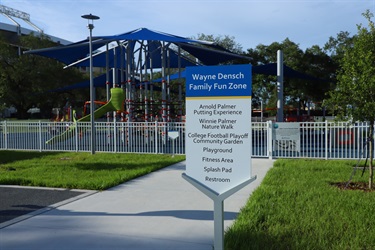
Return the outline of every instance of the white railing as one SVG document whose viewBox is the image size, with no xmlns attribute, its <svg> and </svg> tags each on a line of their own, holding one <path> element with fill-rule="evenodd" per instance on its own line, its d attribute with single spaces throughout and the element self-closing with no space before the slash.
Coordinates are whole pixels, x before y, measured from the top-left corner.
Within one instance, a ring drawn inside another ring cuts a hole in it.
<svg viewBox="0 0 375 250">
<path fill-rule="evenodd" d="M 273 141 L 272 157 L 279 158 L 313 158 L 336 159 L 353 159 L 366 158 L 368 154 L 368 148 L 366 142 L 368 138 L 368 130 L 369 124 L 364 122 L 352 124 L 344 122 L 304 122 L 300 124 L 300 133 L 299 150 L 291 150 L 288 143 L 295 143 L 288 140 L 280 143 L 285 147 L 275 147 L 275 141 Z"/>
<path fill-rule="evenodd" d="M 365 158 L 368 154 L 366 144 L 368 133 L 368 123 L 351 124 L 343 122 L 306 122 L 300 123 L 300 138 L 299 142 L 291 141 L 276 141 L 273 137 L 273 122 L 252 122 L 252 157 L 282 158 L 311 158 L 334 159 L 352 159 Z M 185 123 L 139 122 L 95 122 L 96 142 L 95 151 L 102 152 L 174 154 L 185 154 Z M 7 150 L 67 151 L 82 151 L 91 152 L 90 137 L 90 123 L 83 122 L 75 124 L 66 122 L 22 122 L 2 121 L 0 125 L 0 149 Z M 174 139 L 167 135 L 173 131 L 177 131 L 178 137 Z M 298 142 L 298 151 L 294 145 Z M 45 143 L 52 139 L 52 143 Z"/>
<path fill-rule="evenodd" d="M 149 123 L 131 122 L 95 122 L 96 136 L 95 152 L 124 152 L 147 153 L 158 153 L 185 154 L 184 131 L 184 123 L 165 123 L 155 122 Z M 0 141 L 0 149 L 19 150 L 60 151 L 91 151 L 90 138 L 91 131 L 89 122 L 82 122 L 75 124 L 67 122 L 15 122 L 5 121 L 0 124 L 0 132 L 2 135 Z M 168 131 L 179 131 L 179 136 L 175 139 L 168 138 Z M 47 142 L 52 139 L 54 140 L 48 144 Z"/>
</svg>

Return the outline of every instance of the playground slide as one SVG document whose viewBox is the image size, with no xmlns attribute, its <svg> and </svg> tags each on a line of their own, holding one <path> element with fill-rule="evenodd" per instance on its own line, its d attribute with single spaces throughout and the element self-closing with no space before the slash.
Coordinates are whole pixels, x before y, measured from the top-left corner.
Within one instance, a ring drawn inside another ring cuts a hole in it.
<svg viewBox="0 0 375 250">
<path fill-rule="evenodd" d="M 123 111 L 123 103 L 125 99 L 125 95 L 123 90 L 120 88 L 113 88 L 109 91 L 111 91 L 111 98 L 108 103 L 97 109 L 94 113 L 94 119 L 98 119 L 99 118 L 108 112 L 115 111 Z M 90 114 L 88 115 L 83 117 L 79 119 L 65 131 L 61 134 L 54 137 L 47 141 L 46 140 L 46 144 L 52 144 L 57 142 L 66 140 L 74 136 L 76 131 L 78 121 L 79 122 L 85 122 L 90 121 L 91 116 Z"/>
</svg>

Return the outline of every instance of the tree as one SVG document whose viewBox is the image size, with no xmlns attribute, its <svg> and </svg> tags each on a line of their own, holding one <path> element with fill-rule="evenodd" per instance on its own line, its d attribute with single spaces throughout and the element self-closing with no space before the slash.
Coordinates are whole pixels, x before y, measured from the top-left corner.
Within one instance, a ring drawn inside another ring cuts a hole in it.
<svg viewBox="0 0 375 250">
<path fill-rule="evenodd" d="M 50 47 L 55 45 L 51 40 L 44 36 L 37 37 L 33 35 L 20 37 L 19 45 L 15 46 L 10 44 L 4 39 L 0 39 L 0 100 L 8 106 L 14 106 L 17 110 L 17 114 L 18 118 L 26 118 L 28 109 L 34 107 L 38 107 L 42 109 L 51 110 L 54 105 L 61 105 L 65 100 L 67 96 L 60 94 L 48 93 L 49 90 L 61 87 L 75 82 L 82 81 L 83 75 L 75 69 L 64 70 L 63 65 L 55 60 L 30 54 L 20 56 L 18 53 L 18 46 L 21 46 L 22 50 Z"/>
<path fill-rule="evenodd" d="M 260 44 L 254 49 L 248 49 L 247 55 L 254 59 L 251 63 L 255 66 L 264 64 L 275 63 L 277 59 L 277 50 L 282 50 L 284 54 L 284 64 L 299 72 L 324 80 L 320 81 L 316 81 L 286 77 L 284 79 L 284 91 L 285 103 L 290 107 L 301 109 L 306 109 L 308 102 L 313 102 L 316 104 L 321 104 L 324 98 L 325 92 L 331 90 L 334 86 L 332 78 L 336 69 L 331 58 L 323 49 L 316 45 L 308 48 L 304 51 L 299 48 L 299 45 L 287 38 L 280 43 L 276 42 L 266 45 Z M 276 76 L 253 75 L 253 93 L 254 91 L 253 101 L 259 104 L 261 99 L 265 103 L 267 108 L 276 108 L 277 96 L 275 84 L 276 84 Z"/>
<path fill-rule="evenodd" d="M 337 34 L 336 38 L 332 37 L 330 37 L 328 42 L 324 45 L 323 50 L 325 54 L 329 57 L 329 63 L 325 66 L 323 70 L 329 74 L 323 79 L 328 79 L 334 81 L 332 82 L 336 82 L 337 76 L 338 71 L 340 67 L 340 62 L 344 56 L 345 52 L 350 48 L 353 47 L 353 41 L 355 37 L 356 36 L 350 36 L 350 33 L 345 31 L 346 32 L 342 31 Z"/>
<path fill-rule="evenodd" d="M 337 67 L 335 63 L 329 55 L 327 55 L 325 51 L 317 45 L 311 47 L 306 49 L 301 64 L 300 70 L 308 75 L 312 76 L 322 80 L 312 81 L 303 81 L 302 84 L 303 90 L 306 95 L 305 100 L 308 99 L 312 100 L 315 103 L 316 107 L 322 108 L 321 105 L 325 97 L 326 93 L 334 89 L 336 80 L 336 73 Z"/>
<path fill-rule="evenodd" d="M 328 41 L 324 46 L 324 49 L 327 54 L 332 58 L 332 60 L 338 63 L 343 57 L 345 53 L 348 48 L 353 47 L 353 41 L 355 37 L 356 36 L 350 36 L 350 33 L 346 31 L 342 31 L 337 34 L 336 38 L 335 38 L 331 36 Z"/>
<path fill-rule="evenodd" d="M 202 33 L 199 33 L 197 37 L 198 38 L 192 37 L 192 39 L 202 40 L 207 41 L 214 42 L 224 48 L 234 53 L 241 54 L 243 53 L 242 46 L 238 43 L 235 42 L 235 37 L 231 37 L 227 35 L 223 36 L 219 35 L 220 36 L 208 35 Z"/>
<path fill-rule="evenodd" d="M 373 138 L 374 130 L 373 132 L 375 117 L 375 66 L 375 25 L 372 21 L 373 14 L 368 10 L 362 15 L 368 20 L 368 29 L 362 25 L 357 25 L 358 31 L 357 35 L 353 40 L 353 46 L 347 47 L 340 61 L 340 69 L 338 72 L 337 81 L 337 88 L 329 93 L 329 98 L 324 102 L 328 107 L 337 112 L 337 117 L 342 120 L 361 121 L 369 121 L 369 133 L 368 138 L 370 155 L 369 156 L 369 188 L 373 188 L 373 151 L 374 143 Z"/>
<path fill-rule="evenodd" d="M 284 54 L 284 64 L 298 70 L 301 64 L 302 64 L 303 52 L 299 47 L 300 46 L 287 38 L 281 43 L 275 42 L 269 45 L 260 44 L 254 49 L 249 49 L 247 53 L 248 56 L 253 58 L 252 65 L 256 66 L 271 63 L 275 63 L 277 60 L 277 51 L 282 50 Z M 257 103 L 261 100 L 265 103 L 267 108 L 275 108 L 277 100 L 276 85 L 276 76 L 254 75 L 253 78 L 253 90 L 254 94 L 253 98 Z M 302 97 L 300 94 L 299 81 L 295 79 L 285 79 L 284 90 L 284 95 L 285 99 L 290 104 Z"/>
</svg>

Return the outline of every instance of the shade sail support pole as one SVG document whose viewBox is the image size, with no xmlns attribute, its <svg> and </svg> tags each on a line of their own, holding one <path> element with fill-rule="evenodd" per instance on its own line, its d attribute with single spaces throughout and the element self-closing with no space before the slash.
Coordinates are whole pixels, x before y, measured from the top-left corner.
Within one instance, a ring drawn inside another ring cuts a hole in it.
<svg viewBox="0 0 375 250">
<path fill-rule="evenodd" d="M 284 109 L 284 97 L 283 93 L 284 89 L 284 83 L 283 60 L 283 52 L 280 50 L 278 50 L 277 53 L 277 98 L 278 96 L 277 103 L 277 114 L 276 121 L 278 122 L 282 122 L 284 121 L 284 117 L 283 113 Z"/>
</svg>

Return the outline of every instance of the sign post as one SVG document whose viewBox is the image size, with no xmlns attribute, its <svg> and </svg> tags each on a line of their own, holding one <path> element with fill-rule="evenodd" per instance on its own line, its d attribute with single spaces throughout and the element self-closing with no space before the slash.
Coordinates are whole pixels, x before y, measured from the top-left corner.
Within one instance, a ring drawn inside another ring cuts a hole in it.
<svg viewBox="0 0 375 250">
<path fill-rule="evenodd" d="M 172 157 L 174 157 L 175 153 L 175 139 L 179 137 L 179 132 L 177 131 L 168 131 L 168 136 L 172 141 Z"/>
<path fill-rule="evenodd" d="M 251 176 L 251 156 L 252 150 L 251 139 L 251 95 L 252 91 L 251 80 L 251 65 L 231 65 L 227 66 L 186 67 L 186 160 L 187 166 L 183 178 L 188 181 L 214 201 L 214 218 L 215 250 L 222 249 L 224 245 L 223 236 L 224 232 L 223 223 L 223 201 L 228 197 L 256 179 L 256 176 Z"/>
</svg>

